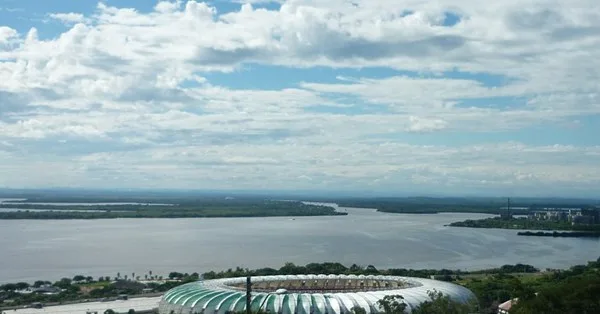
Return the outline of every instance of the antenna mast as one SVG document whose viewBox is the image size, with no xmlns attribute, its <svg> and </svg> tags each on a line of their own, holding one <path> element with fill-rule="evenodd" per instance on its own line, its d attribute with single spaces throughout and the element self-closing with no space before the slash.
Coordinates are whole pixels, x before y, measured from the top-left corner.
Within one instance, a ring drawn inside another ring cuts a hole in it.
<svg viewBox="0 0 600 314">
<path fill-rule="evenodd" d="M 251 278 L 252 277 L 248 276 L 246 278 L 246 314 L 251 314 L 251 284 Z"/>
</svg>

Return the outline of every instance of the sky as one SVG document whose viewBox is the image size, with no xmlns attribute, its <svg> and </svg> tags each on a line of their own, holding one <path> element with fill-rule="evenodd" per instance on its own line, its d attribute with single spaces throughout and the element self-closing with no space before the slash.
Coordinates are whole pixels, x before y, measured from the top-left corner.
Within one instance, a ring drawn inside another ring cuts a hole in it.
<svg viewBox="0 0 600 314">
<path fill-rule="evenodd" d="M 493 2 L 476 0 L 264 0 L 166 1 L 144 0 L 0 0 L 0 188 L 42 188 L 53 187 L 311 191 L 401 195 L 567 196 L 600 197 L 600 9 L 596 0 L 506 0 Z"/>
</svg>

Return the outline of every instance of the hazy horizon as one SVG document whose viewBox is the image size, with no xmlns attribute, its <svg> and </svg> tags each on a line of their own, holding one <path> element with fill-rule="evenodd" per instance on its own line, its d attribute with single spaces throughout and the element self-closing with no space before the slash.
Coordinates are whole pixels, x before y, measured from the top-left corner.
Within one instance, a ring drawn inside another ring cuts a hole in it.
<svg viewBox="0 0 600 314">
<path fill-rule="evenodd" d="M 92 197 L 99 196 L 108 198 L 113 197 L 129 197 L 141 199 L 145 196 L 152 196 L 173 197 L 194 195 L 199 196 L 250 196 L 270 198 L 285 197 L 294 197 L 298 200 L 310 201 L 311 198 L 321 199 L 362 198 L 433 198 L 458 199 L 462 198 L 475 199 L 492 199 L 503 200 L 509 198 L 516 200 L 538 199 L 559 200 L 573 200 L 600 201 L 600 197 L 588 197 L 545 195 L 498 195 L 442 194 L 410 194 L 363 191 L 359 193 L 355 191 L 313 191 L 309 190 L 303 191 L 277 190 L 213 190 L 191 189 L 153 189 L 133 188 L 113 189 L 107 188 L 103 189 L 95 188 L 62 188 L 58 187 L 38 188 L 0 188 L 0 199 L 11 195 L 18 196 L 22 194 L 35 195 L 39 193 L 51 191 L 57 193 L 57 196 L 71 197 L 75 198 L 82 197 Z"/>
</svg>

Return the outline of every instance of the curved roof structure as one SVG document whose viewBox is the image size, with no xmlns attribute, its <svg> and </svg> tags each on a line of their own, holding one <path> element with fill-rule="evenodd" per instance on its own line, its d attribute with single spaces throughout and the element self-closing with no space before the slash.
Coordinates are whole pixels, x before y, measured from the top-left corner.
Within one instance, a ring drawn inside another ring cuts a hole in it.
<svg viewBox="0 0 600 314">
<path fill-rule="evenodd" d="M 428 299 L 428 291 L 435 289 L 447 295 L 453 300 L 464 303 L 469 302 L 474 296 L 471 291 L 461 286 L 446 282 L 420 278 L 391 276 L 321 275 L 286 275 L 284 276 L 259 276 L 251 278 L 252 286 L 251 307 L 252 311 L 261 311 L 280 314 L 341 314 L 350 313 L 352 308 L 357 306 L 363 308 L 367 314 L 383 313 L 376 302 L 388 295 L 402 295 L 409 311 Z M 245 311 L 246 305 L 245 285 L 246 277 L 199 281 L 182 285 L 172 289 L 165 293 L 159 305 L 159 314 L 191 314 L 195 313 L 214 314 L 226 314 Z"/>
</svg>

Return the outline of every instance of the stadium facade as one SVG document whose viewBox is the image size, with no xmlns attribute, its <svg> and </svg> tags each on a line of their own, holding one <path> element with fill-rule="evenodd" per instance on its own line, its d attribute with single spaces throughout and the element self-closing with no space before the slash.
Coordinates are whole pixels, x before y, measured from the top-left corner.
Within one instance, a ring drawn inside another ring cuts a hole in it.
<svg viewBox="0 0 600 314">
<path fill-rule="evenodd" d="M 393 276 L 335 275 L 284 275 L 280 276 L 262 276 L 252 277 L 251 311 L 256 312 L 260 311 L 276 314 L 350 314 L 353 307 L 363 308 L 367 314 L 383 313 L 377 302 L 389 295 L 402 295 L 409 311 L 429 299 L 428 291 L 436 290 L 448 296 L 453 300 L 463 303 L 471 302 L 475 297 L 471 291 L 461 286 L 446 282 L 420 278 Z M 214 314 L 227 314 L 246 311 L 246 277 L 199 281 L 182 285 L 172 289 L 165 293 L 159 305 L 159 314 L 191 314 L 195 313 Z"/>
</svg>

